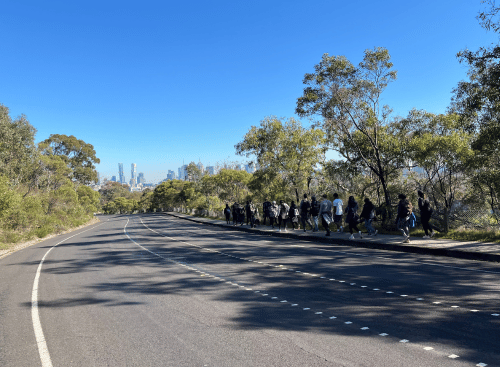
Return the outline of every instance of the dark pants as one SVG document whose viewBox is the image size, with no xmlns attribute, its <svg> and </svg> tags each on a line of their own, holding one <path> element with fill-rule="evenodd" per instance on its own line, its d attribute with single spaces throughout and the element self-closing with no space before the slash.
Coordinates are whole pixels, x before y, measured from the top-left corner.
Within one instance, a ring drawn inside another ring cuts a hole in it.
<svg viewBox="0 0 500 367">
<path fill-rule="evenodd" d="M 306 223 L 309 224 L 310 228 L 313 229 L 313 226 L 311 221 L 310 216 L 309 214 L 303 214 L 302 216 L 301 214 L 301 219 L 302 225 L 304 230 L 306 230 Z"/>
<path fill-rule="evenodd" d="M 296 229 L 295 226 L 296 224 L 298 229 L 298 218 L 294 217 L 295 218 L 291 218 L 290 221 L 292 225 L 292 228 L 295 229 Z"/>
<path fill-rule="evenodd" d="M 280 230 L 283 223 L 283 227 L 286 229 L 287 222 L 288 218 L 284 219 L 280 216 L 279 218 L 278 216 L 278 219 L 279 228 Z"/>
<path fill-rule="evenodd" d="M 351 234 L 353 234 L 353 230 L 356 230 L 354 231 L 359 232 L 359 230 L 357 226 L 358 222 L 356 219 L 353 219 L 349 221 L 349 230 Z"/>
<path fill-rule="evenodd" d="M 270 219 L 269 214 L 264 212 L 263 219 L 263 225 L 267 224 L 266 223 L 266 218 L 269 218 L 270 222 L 271 225 L 271 217 Z"/>
<path fill-rule="evenodd" d="M 273 229 L 274 227 L 274 226 L 277 222 L 276 218 L 274 217 L 269 217 L 270 221 L 270 225 L 271 225 Z"/>
<path fill-rule="evenodd" d="M 431 226 L 429 222 L 430 220 L 431 219 L 423 216 L 421 218 L 422 226 L 425 232 L 425 235 L 429 235 L 429 231 L 430 233 L 434 232 L 434 230 L 433 226 Z"/>
<path fill-rule="evenodd" d="M 251 228 L 255 228 L 255 220 L 256 218 L 254 214 L 251 214 L 250 217 L 250 222 Z"/>
<path fill-rule="evenodd" d="M 225 215 L 227 224 L 231 223 L 230 222 L 230 213 L 226 213 Z"/>
</svg>

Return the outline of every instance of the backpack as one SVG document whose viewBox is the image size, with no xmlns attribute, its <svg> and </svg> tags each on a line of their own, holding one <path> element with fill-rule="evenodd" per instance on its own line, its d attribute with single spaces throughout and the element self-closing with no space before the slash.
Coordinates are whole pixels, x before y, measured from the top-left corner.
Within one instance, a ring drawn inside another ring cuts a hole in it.
<svg viewBox="0 0 500 367">
<path fill-rule="evenodd" d="M 297 217 L 299 216 L 299 211 L 296 207 L 294 210 L 294 216 Z"/>
<path fill-rule="evenodd" d="M 414 227 L 416 226 L 416 218 L 414 214 L 415 213 L 411 213 L 409 221 L 409 226 L 413 228 Z"/>
<path fill-rule="evenodd" d="M 250 204 L 249 209 L 249 210 L 252 215 L 255 214 L 255 208 L 254 204 Z"/>
</svg>

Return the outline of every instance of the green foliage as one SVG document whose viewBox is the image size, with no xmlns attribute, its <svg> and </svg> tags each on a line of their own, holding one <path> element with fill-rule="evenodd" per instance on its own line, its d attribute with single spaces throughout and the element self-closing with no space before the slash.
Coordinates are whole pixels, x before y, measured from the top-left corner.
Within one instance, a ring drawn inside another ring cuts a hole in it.
<svg viewBox="0 0 500 367">
<path fill-rule="evenodd" d="M 69 178 L 70 178 L 82 184 L 89 184 L 97 181 L 97 173 L 95 165 L 101 162 L 96 156 L 96 153 L 92 145 L 80 140 L 73 136 L 69 136 L 57 134 L 52 134 L 49 138 L 40 143 L 39 146 L 43 154 L 51 156 L 52 155 L 59 156 L 67 166 L 71 168 Z"/>
<path fill-rule="evenodd" d="M 307 191 L 314 174 L 314 170 L 318 164 L 323 162 L 325 153 L 324 142 L 324 133 L 319 129 L 312 127 L 308 129 L 304 128 L 299 121 L 292 118 L 286 120 L 271 116 L 261 121 L 260 127 L 253 126 L 241 142 L 235 146 L 237 154 L 249 156 L 253 155 L 257 157 L 258 164 L 264 169 L 280 176 L 283 181 L 287 182 L 291 189 L 295 192 L 297 201 L 299 200 L 299 194 Z"/>
<path fill-rule="evenodd" d="M 24 114 L 13 120 L 9 115 L 9 109 L 0 103 L 0 175 L 3 175 L 16 184 L 24 183 L 28 181 L 38 156 L 38 153 L 34 141 L 36 130 L 28 121 Z"/>
<path fill-rule="evenodd" d="M 14 120 L 8 114 L 8 109 L 0 103 L 0 247 L 4 247 L 11 243 L 30 239 L 34 237 L 44 237 L 49 234 L 82 224 L 88 221 L 99 206 L 99 194 L 79 182 L 87 182 L 84 176 L 92 175 L 92 168 L 83 156 L 87 155 L 93 162 L 98 162 L 89 144 L 59 135 L 59 146 L 52 140 L 53 148 L 47 143 L 39 145 L 44 153 L 42 156 L 34 143 L 35 131 L 24 115 Z M 59 154 L 51 154 L 54 147 Z"/>
<path fill-rule="evenodd" d="M 323 55 L 321 62 L 315 66 L 315 73 L 306 73 L 303 82 L 306 86 L 302 97 L 298 98 L 296 112 L 301 116 L 319 115 L 323 118 L 322 127 L 326 134 L 329 147 L 338 152 L 349 164 L 372 172 L 379 181 L 384 193 L 386 205 L 391 207 L 391 199 L 387 182 L 402 169 L 405 163 L 404 154 L 407 132 L 395 121 L 390 119 L 391 110 L 386 106 L 380 106 L 381 95 L 390 82 L 394 81 L 397 77 L 387 49 L 379 47 L 372 50 L 366 50 L 362 62 L 356 67 L 343 56 L 335 56 Z"/>
</svg>

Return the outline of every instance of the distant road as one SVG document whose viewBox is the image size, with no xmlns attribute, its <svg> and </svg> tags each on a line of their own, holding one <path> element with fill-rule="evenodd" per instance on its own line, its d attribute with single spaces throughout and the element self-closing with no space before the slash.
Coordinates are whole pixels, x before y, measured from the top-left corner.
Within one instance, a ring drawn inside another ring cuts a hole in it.
<svg viewBox="0 0 500 367">
<path fill-rule="evenodd" d="M 385 366 L 500 366 L 500 264 L 431 257 L 329 245 L 234 231 L 161 215 L 134 215 L 130 216 L 101 216 L 101 223 L 51 239 L 10 255 L 0 261 L 0 366 L 229 366 Z"/>
</svg>

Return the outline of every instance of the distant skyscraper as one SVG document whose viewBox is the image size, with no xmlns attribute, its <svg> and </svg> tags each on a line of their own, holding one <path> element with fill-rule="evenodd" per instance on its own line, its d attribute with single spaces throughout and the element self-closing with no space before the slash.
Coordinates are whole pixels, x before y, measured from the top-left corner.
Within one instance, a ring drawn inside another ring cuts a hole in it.
<svg viewBox="0 0 500 367">
<path fill-rule="evenodd" d="M 214 175 L 215 173 L 215 167 L 213 166 L 208 166 L 207 165 L 206 170 L 209 175 Z"/>
<path fill-rule="evenodd" d="M 138 174 L 137 183 L 139 184 L 143 184 L 145 183 L 144 172 L 143 174 L 142 172 Z"/>
<path fill-rule="evenodd" d="M 201 174 L 203 174 L 205 169 L 204 168 L 203 163 L 202 165 L 201 161 L 196 165 L 198 169 L 199 169 Z"/>
<path fill-rule="evenodd" d="M 112 182 L 116 182 L 116 176 L 112 176 L 111 179 Z"/>
<path fill-rule="evenodd" d="M 179 173 L 179 180 L 187 180 L 187 169 L 188 165 L 184 165 L 178 169 Z"/>
<path fill-rule="evenodd" d="M 176 177 L 175 172 L 176 171 L 169 170 L 168 169 L 167 179 L 170 180 L 175 180 Z"/>
<path fill-rule="evenodd" d="M 123 163 L 118 163 L 119 173 L 119 181 L 121 184 L 125 184 L 126 182 L 124 173 L 123 168 Z"/>
<path fill-rule="evenodd" d="M 253 164 L 246 164 L 245 167 L 245 171 L 249 173 L 254 173 L 256 170 L 255 164 L 251 163 Z"/>
<path fill-rule="evenodd" d="M 132 163 L 131 166 L 131 174 L 130 185 L 131 187 L 135 187 L 137 183 L 137 168 L 135 163 Z"/>
</svg>

